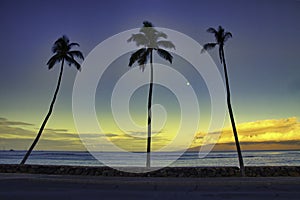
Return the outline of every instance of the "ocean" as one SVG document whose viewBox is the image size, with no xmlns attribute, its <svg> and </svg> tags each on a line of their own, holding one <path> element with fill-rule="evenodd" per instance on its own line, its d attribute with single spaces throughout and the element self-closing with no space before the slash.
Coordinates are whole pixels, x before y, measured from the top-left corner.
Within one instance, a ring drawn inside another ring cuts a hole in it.
<svg viewBox="0 0 300 200">
<path fill-rule="evenodd" d="M 199 158 L 198 152 L 186 152 L 176 160 L 171 156 L 177 156 L 171 152 L 160 153 L 153 162 L 165 164 L 166 163 L 172 163 L 167 166 L 174 167 L 189 167 L 222 166 L 238 166 L 238 162 L 237 153 L 233 151 L 228 152 L 210 152 L 205 158 Z M 88 152 L 64 151 L 33 151 L 25 164 L 54 165 L 63 165 L 86 166 L 103 166 L 105 165 L 96 159 Z M 245 166 L 300 166 L 300 150 L 296 151 L 244 151 L 243 154 L 244 162 Z M 0 151 L 0 164 L 19 164 L 25 153 L 25 151 Z M 126 163 L 120 160 L 119 153 L 113 152 L 102 153 L 102 155 L 113 162 L 115 166 L 130 166 L 130 163 L 135 163 L 136 156 L 125 157 Z M 167 160 L 169 159 L 175 160 L 174 162 Z M 140 153 L 136 153 L 137 157 Z"/>
</svg>

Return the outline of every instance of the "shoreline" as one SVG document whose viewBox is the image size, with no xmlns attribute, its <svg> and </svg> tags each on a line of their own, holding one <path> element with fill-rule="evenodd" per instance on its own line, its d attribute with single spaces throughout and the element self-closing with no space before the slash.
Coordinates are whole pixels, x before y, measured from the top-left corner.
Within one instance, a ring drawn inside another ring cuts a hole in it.
<svg viewBox="0 0 300 200">
<path fill-rule="evenodd" d="M 131 167 L 130 171 L 134 170 L 139 173 L 134 173 L 126 172 L 129 168 L 119 168 L 125 171 L 121 171 L 109 167 L 95 166 L 79 166 L 57 165 L 32 165 L 28 164 L 24 165 L 12 164 L 0 164 L 0 173 L 12 173 L 35 174 L 62 175 L 73 175 L 96 176 L 119 177 L 186 177 L 190 178 L 219 177 L 240 177 L 240 172 L 238 167 L 167 167 L 159 169 L 151 168 L 156 171 L 145 172 L 146 168 L 135 168 Z M 245 169 L 246 177 L 280 177 L 284 176 L 289 177 L 300 177 L 300 166 L 246 166 Z"/>
</svg>

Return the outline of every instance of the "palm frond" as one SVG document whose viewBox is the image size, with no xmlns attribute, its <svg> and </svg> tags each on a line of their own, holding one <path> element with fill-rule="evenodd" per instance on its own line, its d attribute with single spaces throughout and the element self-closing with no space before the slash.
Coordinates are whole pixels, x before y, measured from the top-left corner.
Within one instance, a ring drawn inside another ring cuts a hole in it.
<svg viewBox="0 0 300 200">
<path fill-rule="evenodd" d="M 230 38 L 232 38 L 232 34 L 230 32 L 226 32 L 224 35 L 224 42 L 225 42 Z"/>
<path fill-rule="evenodd" d="M 164 41 L 158 41 L 157 44 L 158 48 L 160 46 L 166 48 L 173 49 L 171 48 L 175 49 L 175 45 L 170 41 L 162 40 Z"/>
<path fill-rule="evenodd" d="M 167 34 L 166 34 L 162 32 L 157 32 L 156 37 L 159 38 L 161 37 L 167 39 Z"/>
<path fill-rule="evenodd" d="M 84 60 L 84 56 L 83 56 L 82 52 L 78 51 L 69 51 L 68 54 L 69 55 L 74 59 L 74 57 L 77 57 L 83 60 Z"/>
<path fill-rule="evenodd" d="M 51 49 L 53 53 L 57 53 L 61 48 L 62 50 L 62 44 L 56 41 L 52 47 L 52 49 Z"/>
<path fill-rule="evenodd" d="M 127 41 L 127 42 L 131 42 L 133 41 L 135 42 L 137 46 L 146 46 L 149 42 L 149 41 L 145 35 L 146 34 L 139 33 L 137 34 L 132 34 L 132 35 Z"/>
<path fill-rule="evenodd" d="M 215 38 L 215 40 L 217 43 L 221 43 L 220 42 L 222 39 L 221 40 L 222 36 L 221 37 L 220 32 L 215 29 L 210 27 L 210 28 L 207 29 L 207 32 L 214 34 Z"/>
<path fill-rule="evenodd" d="M 77 70 L 81 71 L 81 65 L 73 58 L 69 56 L 64 57 L 65 59 L 69 65 L 69 66 L 74 65 L 75 66 Z"/>
<path fill-rule="evenodd" d="M 65 51 L 65 52 L 69 50 L 70 48 L 68 47 L 69 43 L 69 38 L 65 35 L 63 35 L 63 36 L 56 40 L 52 48 L 52 52 L 55 53 L 63 51 Z"/>
<path fill-rule="evenodd" d="M 65 35 L 63 35 L 63 36 L 56 40 L 54 44 L 59 44 L 57 45 L 64 44 L 69 44 L 69 38 Z"/>
<path fill-rule="evenodd" d="M 204 52 L 212 49 L 218 44 L 216 43 L 208 43 L 204 45 L 202 51 L 201 49 L 201 53 L 205 53 Z"/>
<path fill-rule="evenodd" d="M 142 27 L 140 30 L 140 32 L 144 34 L 148 41 L 149 40 L 157 40 L 157 36 L 156 35 L 158 31 L 155 29 L 151 27 Z"/>
<path fill-rule="evenodd" d="M 53 55 L 50 59 L 49 59 L 47 63 L 48 67 L 49 70 L 53 68 L 53 67 L 56 63 L 61 61 L 62 59 L 62 57 L 58 54 Z"/>
<path fill-rule="evenodd" d="M 154 26 L 151 22 L 147 21 L 145 21 L 143 22 L 143 26 L 140 30 L 141 34 L 142 32 L 148 40 L 155 40 L 157 39 L 156 36 L 158 32 L 154 27 Z"/>
<path fill-rule="evenodd" d="M 157 49 L 157 52 L 159 56 L 168 61 L 171 63 L 172 63 L 173 57 L 168 51 L 161 49 Z"/>
<path fill-rule="evenodd" d="M 130 67 L 136 62 L 137 62 L 144 53 L 145 51 L 146 53 L 146 48 L 142 48 L 138 50 L 131 55 L 129 62 L 129 67 Z"/>
<path fill-rule="evenodd" d="M 211 27 L 207 29 L 207 32 L 210 33 L 216 34 L 217 32 L 217 30 Z"/>
<path fill-rule="evenodd" d="M 76 46 L 80 47 L 78 46 L 81 46 L 77 43 L 70 43 L 68 46 L 70 49 Z"/>
<path fill-rule="evenodd" d="M 142 52 L 142 53 L 139 58 L 138 60 L 138 64 L 139 64 L 141 69 L 142 69 L 143 72 L 144 70 L 145 64 L 147 63 L 148 59 L 149 56 L 152 49 L 151 48 L 147 48 L 146 51 Z"/>
</svg>

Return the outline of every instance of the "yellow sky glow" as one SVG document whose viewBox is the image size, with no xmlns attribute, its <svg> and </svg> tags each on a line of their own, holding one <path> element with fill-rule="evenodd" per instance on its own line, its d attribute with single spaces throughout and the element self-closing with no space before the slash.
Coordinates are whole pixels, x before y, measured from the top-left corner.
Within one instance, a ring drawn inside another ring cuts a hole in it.
<svg viewBox="0 0 300 200">
<path fill-rule="evenodd" d="M 300 149 L 300 123 L 296 117 L 291 117 L 284 119 L 271 119 L 252 122 L 248 122 L 237 125 L 239 136 L 243 149 L 273 149 L 279 147 L 282 149 Z M 0 145 L 1 149 L 27 149 L 36 135 L 37 129 L 34 125 L 23 122 L 11 121 L 4 118 L 0 118 Z M 86 150 L 81 141 L 78 134 L 64 129 L 56 129 L 46 128 L 37 147 L 38 150 Z M 113 133 L 108 133 L 104 136 L 114 144 L 125 150 L 132 151 L 144 151 L 146 147 L 146 133 L 138 133 L 144 136 L 134 137 L 134 134 L 128 135 L 120 131 Z M 174 130 L 170 129 L 163 129 L 163 130 L 153 135 L 152 142 L 152 148 L 154 151 L 162 148 L 169 144 L 175 137 Z M 221 150 L 232 149 L 234 142 L 234 140 L 231 127 L 227 127 L 222 130 L 220 137 L 216 146 L 222 146 Z M 191 148 L 203 145 L 205 133 L 198 132 L 192 142 Z M 97 141 L 93 139 L 93 134 L 90 134 L 92 140 Z M 178 149 L 180 149 L 180 144 L 178 144 Z"/>
</svg>

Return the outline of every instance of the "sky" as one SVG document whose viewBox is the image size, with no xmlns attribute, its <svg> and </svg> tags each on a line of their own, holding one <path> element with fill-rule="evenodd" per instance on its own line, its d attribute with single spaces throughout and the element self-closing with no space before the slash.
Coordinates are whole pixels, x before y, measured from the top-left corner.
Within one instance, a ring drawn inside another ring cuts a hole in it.
<svg viewBox="0 0 300 200">
<path fill-rule="evenodd" d="M 300 149 L 300 66 L 299 62 L 300 26 L 300 0 L 250 0 L 246 1 L 232 0 L 225 1 L 221 0 L 154 0 L 150 1 L 138 0 L 117 1 L 65 0 L 42 1 L 38 0 L 1 0 L 0 5 L 0 54 L 1 62 L 0 85 L 0 148 L 25 150 L 31 144 L 48 109 L 57 81 L 59 70 L 59 64 L 49 71 L 46 64 L 52 55 L 51 48 L 56 39 L 66 34 L 72 42 L 78 42 L 85 57 L 99 44 L 110 37 L 127 30 L 141 27 L 144 20 L 150 21 L 157 27 L 163 27 L 180 32 L 190 37 L 201 45 L 214 41 L 213 35 L 206 32 L 207 28 L 221 25 L 234 36 L 225 43 L 225 51 L 229 74 L 233 108 L 243 150 L 270 149 Z M 64 76 L 55 108 L 36 150 L 86 150 L 85 146 L 81 142 L 73 119 L 72 106 L 72 96 L 73 86 L 77 72 L 74 67 L 65 66 Z M 111 88 L 121 75 L 131 70 L 128 66 L 130 53 L 118 57 L 109 67 L 104 78 L 99 83 L 96 94 L 96 109 L 98 120 L 105 130 L 106 138 L 121 148 L 132 151 L 143 151 L 146 147 L 146 139 L 130 136 L 118 129 L 112 117 L 110 105 Z M 200 147 L 210 122 L 210 104 L 208 92 L 202 77 L 193 71 L 193 66 L 178 56 L 174 55 L 174 62 L 170 66 L 184 74 L 197 96 L 201 113 L 199 124 L 191 147 Z M 181 124 L 179 104 L 174 94 L 164 87 L 155 86 L 153 101 L 165 106 L 168 116 L 168 120 L 162 129 L 157 129 L 152 144 L 154 150 L 162 148 L 175 138 L 175 132 Z M 145 125 L 146 113 L 147 86 L 143 86 L 135 92 L 130 103 L 130 111 L 136 124 Z M 234 141 L 227 115 L 221 131 L 222 133 L 215 150 L 234 150 Z M 223 76 L 223 69 L 219 61 L 217 50 L 208 52 Z M 146 131 L 125 130 L 132 133 L 145 134 Z M 156 63 L 168 64 L 156 56 Z M 146 70 L 141 76 L 148 77 Z"/>
</svg>

